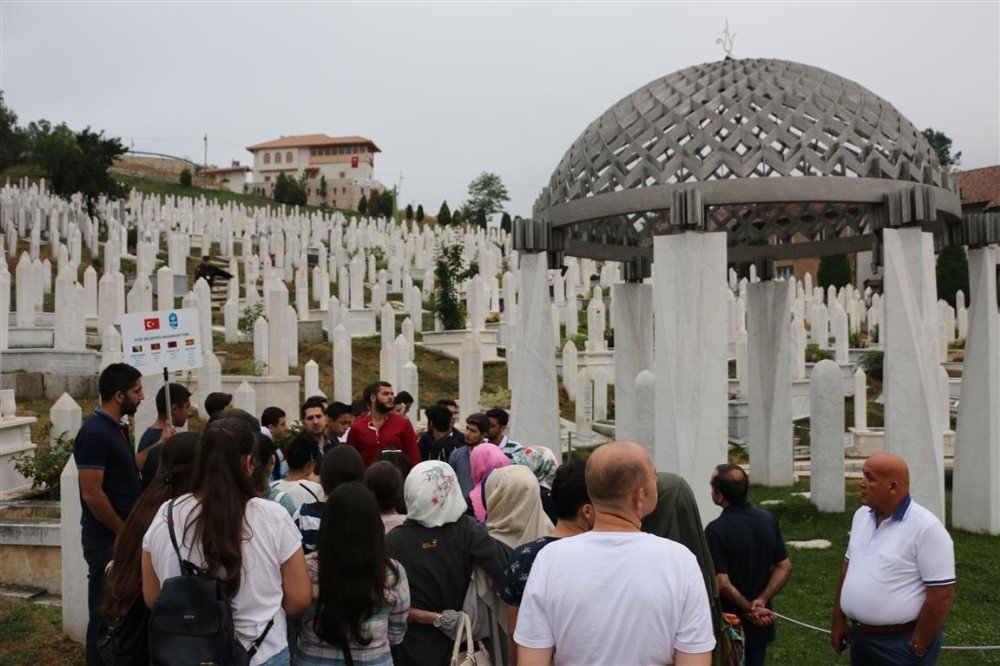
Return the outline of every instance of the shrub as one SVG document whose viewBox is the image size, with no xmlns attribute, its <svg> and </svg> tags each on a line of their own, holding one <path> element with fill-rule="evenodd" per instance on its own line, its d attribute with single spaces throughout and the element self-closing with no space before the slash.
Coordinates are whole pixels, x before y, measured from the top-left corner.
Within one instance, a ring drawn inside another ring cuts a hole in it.
<svg viewBox="0 0 1000 666">
<path fill-rule="evenodd" d="M 835 357 L 833 351 L 826 349 L 822 349 L 816 344 L 807 344 L 805 351 L 805 358 L 806 362 L 817 363 L 822 360 L 834 360 Z"/>
<path fill-rule="evenodd" d="M 425 215 L 424 210 L 421 203 L 421 205 L 418 205 L 416 212 L 416 216 L 415 218 L 417 222 L 423 222 Z"/>
<path fill-rule="evenodd" d="M 832 255 L 821 258 L 817 275 L 818 286 L 822 287 L 825 291 L 831 285 L 838 289 L 852 283 L 852 270 L 850 262 L 846 255 Z"/>
<path fill-rule="evenodd" d="M 868 346 L 867 338 L 862 335 L 860 331 L 857 331 L 849 333 L 849 348 L 863 348 Z"/>
<path fill-rule="evenodd" d="M 55 489 L 59 484 L 60 476 L 68 460 L 72 454 L 74 438 L 69 438 L 65 432 L 58 435 L 54 444 L 47 446 L 39 445 L 34 452 L 24 452 L 13 457 L 14 469 L 23 476 L 32 479 L 32 488 L 40 487 L 46 489 Z"/>
<path fill-rule="evenodd" d="M 253 341 L 253 332 L 254 322 L 263 314 L 264 308 L 263 302 L 259 301 L 251 305 L 245 307 L 239 322 L 239 327 L 243 330 L 248 341 Z"/>
<path fill-rule="evenodd" d="M 180 173 L 179 178 L 179 182 L 181 186 L 186 187 L 192 187 L 192 173 L 190 168 L 185 167 Z"/>
<path fill-rule="evenodd" d="M 358 212 L 362 214 L 366 214 L 368 209 L 368 201 L 365 195 L 362 194 L 357 207 Z"/>
<path fill-rule="evenodd" d="M 884 355 L 882 351 L 874 350 L 866 353 L 860 358 L 860 364 L 868 376 L 879 381 L 883 380 L 883 369 Z"/>
<path fill-rule="evenodd" d="M 969 272 L 968 259 L 964 248 L 960 245 L 952 245 L 944 248 L 938 256 L 936 267 L 936 277 L 938 297 L 948 302 L 952 307 L 956 307 L 956 293 L 960 290 L 969 296 Z"/>
</svg>

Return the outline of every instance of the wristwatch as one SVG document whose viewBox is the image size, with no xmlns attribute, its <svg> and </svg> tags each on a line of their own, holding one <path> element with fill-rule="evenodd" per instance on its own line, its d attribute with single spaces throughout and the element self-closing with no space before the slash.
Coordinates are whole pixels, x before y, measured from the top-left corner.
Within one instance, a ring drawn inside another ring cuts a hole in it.
<svg viewBox="0 0 1000 666">
<path fill-rule="evenodd" d="M 908 645 L 912 652 L 918 657 L 924 657 L 928 651 L 928 647 L 918 645 L 912 639 L 908 641 Z"/>
</svg>

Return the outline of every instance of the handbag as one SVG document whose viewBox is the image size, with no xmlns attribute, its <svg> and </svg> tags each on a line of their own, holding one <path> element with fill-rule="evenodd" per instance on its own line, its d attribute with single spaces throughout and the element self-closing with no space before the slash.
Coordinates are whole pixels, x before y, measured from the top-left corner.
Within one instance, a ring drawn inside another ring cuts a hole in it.
<svg viewBox="0 0 1000 666">
<path fill-rule="evenodd" d="M 141 594 L 138 594 L 123 617 L 111 619 L 103 619 L 101 623 L 101 635 L 98 642 L 98 651 L 105 666 L 131 666 L 132 664 L 145 663 L 148 657 L 147 631 L 149 611 Z"/>
<path fill-rule="evenodd" d="M 717 643 L 712 660 L 713 666 L 745 666 L 745 634 L 739 616 L 727 613 L 721 613 Z"/>
<path fill-rule="evenodd" d="M 482 642 L 474 643 L 472 633 L 472 624 L 467 614 L 463 612 L 460 627 L 454 642 L 450 666 L 492 666 L 489 654 Z M 464 632 L 464 647 L 462 646 Z"/>
</svg>

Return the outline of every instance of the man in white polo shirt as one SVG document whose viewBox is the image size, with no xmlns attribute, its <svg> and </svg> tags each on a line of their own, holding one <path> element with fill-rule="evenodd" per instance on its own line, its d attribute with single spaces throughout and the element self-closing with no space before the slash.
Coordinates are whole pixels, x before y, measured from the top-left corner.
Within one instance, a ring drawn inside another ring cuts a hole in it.
<svg viewBox="0 0 1000 666">
<path fill-rule="evenodd" d="M 839 654 L 850 644 L 852 664 L 880 665 L 911 664 L 935 664 L 941 648 L 942 629 L 955 596 L 955 574 L 953 542 L 941 522 L 929 511 L 912 500 L 909 494 L 909 474 L 906 462 L 897 455 L 881 453 L 871 456 L 865 463 L 860 486 L 862 505 L 854 515 L 847 552 L 838 585 L 832 619 L 831 644 Z"/>
<path fill-rule="evenodd" d="M 548 664 L 631 665 L 668 664 L 709 666 L 715 642 L 707 593 L 699 565 L 693 553 L 681 544 L 640 531 L 642 518 L 650 514 L 657 505 L 656 473 L 649 455 L 640 445 L 630 442 L 617 442 L 600 446 L 586 461 L 585 480 L 595 513 L 593 531 L 551 543 L 538 553 L 525 586 L 514 635 L 520 666 Z"/>
</svg>

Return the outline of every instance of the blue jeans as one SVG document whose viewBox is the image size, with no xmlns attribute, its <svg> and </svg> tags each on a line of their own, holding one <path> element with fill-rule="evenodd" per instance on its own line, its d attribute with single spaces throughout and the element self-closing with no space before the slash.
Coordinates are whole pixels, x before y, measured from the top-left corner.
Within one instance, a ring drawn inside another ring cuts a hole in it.
<svg viewBox="0 0 1000 666">
<path fill-rule="evenodd" d="M 290 654 L 287 647 L 271 657 L 259 666 L 290 666 Z"/>
<path fill-rule="evenodd" d="M 851 664 L 857 666 L 894 666 L 906 664 L 923 665 L 933 665 L 937 663 L 942 643 L 942 632 L 937 633 L 924 657 L 917 657 L 909 647 L 910 632 L 902 632 L 897 634 L 879 635 L 863 634 L 851 629 Z"/>
<path fill-rule="evenodd" d="M 99 637 L 100 621 L 97 609 L 102 602 L 106 580 L 106 569 L 112 554 L 113 540 L 99 539 L 84 539 L 82 544 L 84 558 L 88 565 L 88 609 L 89 615 L 86 638 L 86 660 L 87 666 L 103 666 L 103 661 L 100 657 L 97 647 Z"/>
</svg>

